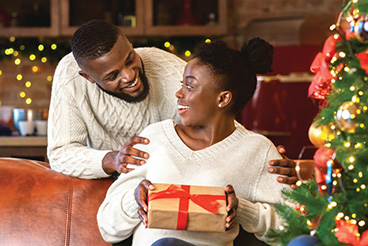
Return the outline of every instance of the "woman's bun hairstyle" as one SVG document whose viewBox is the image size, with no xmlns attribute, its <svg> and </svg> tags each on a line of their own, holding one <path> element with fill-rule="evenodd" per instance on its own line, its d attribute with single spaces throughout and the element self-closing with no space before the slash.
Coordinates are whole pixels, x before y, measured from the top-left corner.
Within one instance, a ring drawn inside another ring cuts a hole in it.
<svg viewBox="0 0 368 246">
<path fill-rule="evenodd" d="M 272 72 L 271 65 L 272 67 L 273 57 L 273 46 L 266 41 L 260 38 L 257 37 L 252 39 L 246 43 L 243 44 L 241 48 L 241 52 L 244 56 L 247 61 L 248 61 L 249 65 L 256 75 L 257 74 L 265 74 L 269 72 Z"/>
</svg>

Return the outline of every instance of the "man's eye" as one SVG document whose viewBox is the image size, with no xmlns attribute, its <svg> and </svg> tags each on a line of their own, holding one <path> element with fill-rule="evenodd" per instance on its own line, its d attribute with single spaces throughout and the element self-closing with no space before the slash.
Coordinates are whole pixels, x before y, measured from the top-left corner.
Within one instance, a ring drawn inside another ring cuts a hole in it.
<svg viewBox="0 0 368 246">
<path fill-rule="evenodd" d="M 110 76 L 107 78 L 107 81 L 112 81 L 116 79 L 117 78 L 117 74 L 114 74 Z"/>
</svg>

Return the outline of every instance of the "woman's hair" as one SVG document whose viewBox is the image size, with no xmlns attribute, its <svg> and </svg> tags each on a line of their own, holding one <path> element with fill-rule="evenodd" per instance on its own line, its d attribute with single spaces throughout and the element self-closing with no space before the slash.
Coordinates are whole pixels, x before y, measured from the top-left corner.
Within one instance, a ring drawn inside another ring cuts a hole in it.
<svg viewBox="0 0 368 246">
<path fill-rule="evenodd" d="M 235 113 L 240 112 L 253 96 L 257 83 L 256 74 L 264 74 L 272 71 L 271 67 L 273 59 L 273 46 L 261 38 L 255 38 L 244 44 L 239 51 L 229 48 L 223 41 L 216 41 L 203 44 L 194 57 L 199 59 L 200 63 L 208 65 L 212 72 L 219 76 L 218 84 L 217 86 L 222 90 L 227 90 L 232 92 L 234 102 L 232 110 Z"/>
<path fill-rule="evenodd" d="M 72 38 L 72 42 L 71 46 L 74 57 L 79 65 L 84 60 L 93 60 L 98 58 L 109 52 L 112 48 L 116 42 L 118 36 L 122 34 L 119 28 L 112 24 L 102 20 L 94 19 L 82 24 L 74 34 Z"/>
</svg>

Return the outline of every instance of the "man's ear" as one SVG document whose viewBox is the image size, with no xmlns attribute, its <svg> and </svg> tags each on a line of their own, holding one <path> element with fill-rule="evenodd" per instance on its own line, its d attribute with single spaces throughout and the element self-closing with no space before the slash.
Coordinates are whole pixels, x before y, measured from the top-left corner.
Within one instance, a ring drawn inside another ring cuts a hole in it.
<svg viewBox="0 0 368 246">
<path fill-rule="evenodd" d="M 89 75 L 82 70 L 81 70 L 78 72 L 79 74 L 80 75 L 86 79 L 90 82 L 92 83 L 96 83 Z"/>
<path fill-rule="evenodd" d="M 224 107 L 230 104 L 230 103 L 232 99 L 232 93 L 229 91 L 224 91 L 220 93 L 218 97 L 218 103 L 219 107 L 223 108 Z"/>
</svg>

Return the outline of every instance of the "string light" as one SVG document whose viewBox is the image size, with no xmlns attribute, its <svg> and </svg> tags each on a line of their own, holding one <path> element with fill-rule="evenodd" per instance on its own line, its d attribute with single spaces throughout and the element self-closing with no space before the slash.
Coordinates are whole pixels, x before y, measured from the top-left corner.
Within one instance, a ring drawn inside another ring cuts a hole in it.
<svg viewBox="0 0 368 246">
<path fill-rule="evenodd" d="M 32 72 L 36 73 L 39 69 L 38 66 L 33 66 L 32 68 Z"/>
<path fill-rule="evenodd" d="M 31 104 L 32 103 L 32 99 L 31 98 L 27 98 L 25 102 L 27 103 L 25 104 Z"/>
<path fill-rule="evenodd" d="M 20 92 L 20 97 L 23 98 L 27 95 L 26 94 L 25 92 Z"/>
<path fill-rule="evenodd" d="M 367 185 L 363 184 L 359 187 L 364 190 L 366 187 L 366 186 Z"/>
<path fill-rule="evenodd" d="M 16 77 L 17 80 L 19 81 L 23 79 L 23 76 L 20 74 L 19 73 Z"/>
<path fill-rule="evenodd" d="M 191 54 L 192 53 L 188 50 L 186 51 L 185 52 L 185 56 L 189 57 Z"/>
<path fill-rule="evenodd" d="M 362 221 L 359 221 L 358 225 L 362 227 L 365 225 L 365 221 L 361 220 Z"/>
<path fill-rule="evenodd" d="M 51 47 L 52 50 L 56 50 L 57 49 L 57 45 L 56 44 L 52 44 Z"/>
<path fill-rule="evenodd" d="M 25 84 L 25 85 L 27 88 L 31 87 L 31 82 L 29 81 L 28 80 Z"/>
<path fill-rule="evenodd" d="M 15 41 L 15 37 L 13 36 L 12 35 L 9 39 L 10 42 L 14 42 Z"/>
<path fill-rule="evenodd" d="M 354 91 L 356 89 L 354 88 L 356 87 L 352 86 L 350 88 L 351 91 Z M 355 97 L 354 95 L 353 99 Z"/>
<path fill-rule="evenodd" d="M 13 56 L 17 57 L 19 54 L 19 52 L 18 51 L 14 51 Z"/>
<path fill-rule="evenodd" d="M 0 70 L 0 77 L 2 74 L 2 70 Z"/>
<path fill-rule="evenodd" d="M 207 39 L 206 38 L 205 43 L 211 43 L 212 42 L 211 39 Z"/>
<path fill-rule="evenodd" d="M 14 64 L 17 65 L 19 65 L 21 63 L 21 59 L 18 58 L 14 60 Z"/>
<path fill-rule="evenodd" d="M 40 44 L 38 47 L 39 52 L 40 51 L 43 51 L 44 49 L 44 45 Z"/>
<path fill-rule="evenodd" d="M 24 45 L 20 45 L 19 49 L 22 50 L 26 49 L 25 48 L 25 46 Z"/>
<path fill-rule="evenodd" d="M 363 173 L 361 172 L 359 172 L 358 175 L 361 179 L 363 177 Z"/>
<path fill-rule="evenodd" d="M 46 63 L 47 62 L 47 58 L 46 57 L 42 57 L 41 60 L 42 63 Z"/>
<path fill-rule="evenodd" d="M 37 58 L 36 57 L 34 54 L 31 54 L 29 57 L 30 60 L 33 61 Z"/>
<path fill-rule="evenodd" d="M 47 75 L 47 80 L 49 81 L 53 81 L 51 80 L 53 79 L 51 75 L 49 75 L 48 77 Z"/>
</svg>

